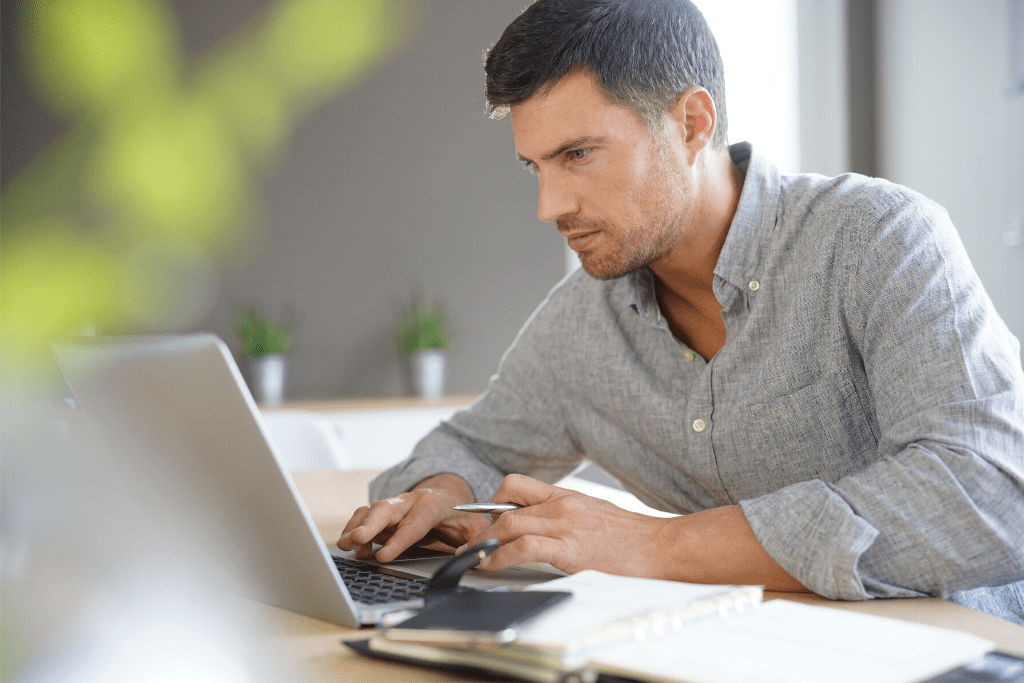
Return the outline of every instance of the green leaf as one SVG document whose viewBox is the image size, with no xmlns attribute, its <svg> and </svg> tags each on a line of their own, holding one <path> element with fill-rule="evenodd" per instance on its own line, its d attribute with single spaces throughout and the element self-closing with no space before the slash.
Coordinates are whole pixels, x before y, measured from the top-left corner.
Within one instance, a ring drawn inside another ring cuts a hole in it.
<svg viewBox="0 0 1024 683">
<path fill-rule="evenodd" d="M 451 334 L 448 330 L 442 305 L 438 303 L 431 307 L 427 307 L 421 304 L 418 297 L 414 297 L 410 307 L 405 313 L 400 323 L 398 338 L 399 347 L 402 353 L 408 355 L 420 350 L 431 349 L 447 350 L 451 343 Z"/>
<path fill-rule="evenodd" d="M 269 354 L 288 354 L 291 350 L 291 322 L 284 322 L 274 323 L 253 305 L 237 317 L 235 329 L 243 346 L 243 353 L 247 356 L 253 358 Z"/>
</svg>

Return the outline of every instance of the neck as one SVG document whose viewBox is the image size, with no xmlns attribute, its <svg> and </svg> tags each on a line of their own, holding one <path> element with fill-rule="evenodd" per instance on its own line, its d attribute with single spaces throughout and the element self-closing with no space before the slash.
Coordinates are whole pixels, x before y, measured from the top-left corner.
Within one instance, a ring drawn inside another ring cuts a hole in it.
<svg viewBox="0 0 1024 683">
<path fill-rule="evenodd" d="M 685 218 L 686 225 L 681 226 L 681 239 L 667 255 L 650 266 L 657 279 L 659 290 L 685 300 L 698 307 L 700 301 L 713 292 L 714 270 L 738 204 L 743 182 L 742 174 L 732 161 L 727 149 L 719 150 L 705 149 L 690 174 L 691 208 Z"/>
</svg>

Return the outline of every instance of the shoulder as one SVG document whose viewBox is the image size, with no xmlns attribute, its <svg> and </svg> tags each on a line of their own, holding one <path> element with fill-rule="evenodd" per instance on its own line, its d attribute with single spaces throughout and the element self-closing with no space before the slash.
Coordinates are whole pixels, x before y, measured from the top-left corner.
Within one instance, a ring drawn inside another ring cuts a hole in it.
<svg viewBox="0 0 1024 683">
<path fill-rule="evenodd" d="M 782 178 L 784 209 L 787 213 L 826 216 L 848 223 L 871 225 L 908 213 L 920 215 L 925 218 L 946 218 L 946 212 L 941 206 L 914 190 L 881 178 L 873 178 L 853 173 L 833 177 L 811 174 L 787 175 Z"/>
<path fill-rule="evenodd" d="M 577 268 L 554 286 L 524 324 L 513 345 L 521 350 L 528 350 L 545 356 L 568 344 L 578 343 L 583 337 L 589 338 L 599 334 L 622 315 L 622 311 L 629 308 L 632 292 L 629 276 L 607 281 L 592 278 L 581 268 Z"/>
<path fill-rule="evenodd" d="M 833 177 L 810 174 L 784 176 L 780 218 L 789 229 L 811 234 L 843 251 L 851 266 L 880 253 L 895 254 L 926 249 L 958 262 L 966 256 L 958 235 L 947 212 L 942 206 L 914 190 L 890 181 L 851 173 Z"/>
<path fill-rule="evenodd" d="M 602 315 L 621 306 L 629 304 L 629 285 L 626 277 L 607 281 L 596 279 L 590 276 L 581 268 L 577 268 L 553 287 L 528 321 L 543 327 L 554 326 L 563 331 L 570 325 L 573 320 L 591 318 L 596 315 Z"/>
</svg>

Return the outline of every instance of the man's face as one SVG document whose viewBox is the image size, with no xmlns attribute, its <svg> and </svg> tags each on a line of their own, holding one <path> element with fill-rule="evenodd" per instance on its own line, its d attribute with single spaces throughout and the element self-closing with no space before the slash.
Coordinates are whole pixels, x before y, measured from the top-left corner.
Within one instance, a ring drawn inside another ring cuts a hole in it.
<svg viewBox="0 0 1024 683">
<path fill-rule="evenodd" d="M 614 279 L 663 258 L 678 243 L 688 212 L 688 194 L 678 170 L 673 164 L 674 152 L 670 144 L 661 149 L 650 132 L 632 111 L 609 103 L 591 76 L 578 73 L 564 77 L 552 89 L 510 109 L 517 151 L 522 161 L 539 176 L 538 217 L 543 221 L 554 220 L 588 274 L 599 279 Z"/>
</svg>

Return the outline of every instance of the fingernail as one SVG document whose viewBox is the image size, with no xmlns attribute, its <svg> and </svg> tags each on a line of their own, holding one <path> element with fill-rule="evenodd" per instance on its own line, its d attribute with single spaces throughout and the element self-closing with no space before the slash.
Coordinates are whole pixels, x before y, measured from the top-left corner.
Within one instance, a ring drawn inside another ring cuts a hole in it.
<svg viewBox="0 0 1024 683">
<path fill-rule="evenodd" d="M 466 549 L 468 544 L 464 544 L 456 549 L 455 551 L 455 555 L 457 556 L 462 554 Z"/>
</svg>

